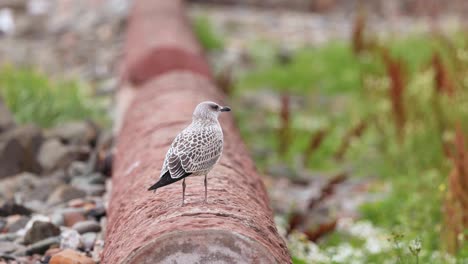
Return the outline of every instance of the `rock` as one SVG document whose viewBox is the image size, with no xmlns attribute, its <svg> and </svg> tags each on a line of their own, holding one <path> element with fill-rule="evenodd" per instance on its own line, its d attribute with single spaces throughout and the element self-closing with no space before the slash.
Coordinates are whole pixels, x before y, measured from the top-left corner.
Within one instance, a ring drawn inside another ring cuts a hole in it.
<svg viewBox="0 0 468 264">
<path fill-rule="evenodd" d="M 26 208 L 30 208 L 33 211 L 39 213 L 44 213 L 46 212 L 48 208 L 46 204 L 43 202 L 39 200 L 32 200 L 24 202 L 24 206 L 25 204 Z"/>
<path fill-rule="evenodd" d="M 95 264 L 95 262 L 90 258 L 74 250 L 68 249 L 66 249 L 52 256 L 50 260 L 49 264 Z"/>
<path fill-rule="evenodd" d="M 8 8 L 12 9 L 16 11 L 24 11 L 26 8 L 28 0 L 1 0 L 0 3 L 0 8 Z"/>
<path fill-rule="evenodd" d="M 74 211 L 63 214 L 64 220 L 64 225 L 68 227 L 71 227 L 75 225 L 76 223 L 85 221 L 86 219 L 84 215 L 80 212 L 72 212 Z"/>
<path fill-rule="evenodd" d="M 0 133 L 2 133 L 7 130 L 13 128 L 15 125 L 14 118 L 12 114 L 9 110 L 5 105 L 2 98 L 0 98 Z"/>
<path fill-rule="evenodd" d="M 60 186 L 49 196 L 48 201 L 49 204 L 55 204 L 65 202 L 67 202 L 73 199 L 80 198 L 82 198 L 86 196 L 86 192 L 83 191 L 69 185 L 64 184 Z"/>
<path fill-rule="evenodd" d="M 36 175 L 26 172 L 1 180 L 0 181 L 0 198 L 4 198 L 5 200 L 9 200 L 18 199 L 25 204 L 30 201 L 38 200 L 39 201 L 46 201 L 49 196 L 62 181 L 64 180 L 59 177 L 58 172 L 53 175 L 41 178 Z"/>
<path fill-rule="evenodd" d="M 60 237 L 56 236 L 58 237 L 50 237 L 43 240 L 37 242 L 28 246 L 25 251 L 25 254 L 29 255 L 38 254 L 42 254 L 52 247 L 58 247 L 60 244 Z"/>
<path fill-rule="evenodd" d="M 81 237 L 79 233 L 75 230 L 71 229 L 67 229 L 62 232 L 61 237 L 60 248 L 65 249 L 77 249 L 81 244 Z"/>
<path fill-rule="evenodd" d="M 76 177 L 72 178 L 71 185 L 75 186 L 91 184 L 105 184 L 106 178 L 105 176 L 99 173 L 93 173 L 89 175 Z"/>
<path fill-rule="evenodd" d="M 6 219 L 0 218 L 0 234 L 2 230 L 6 227 L 7 223 Z"/>
<path fill-rule="evenodd" d="M 63 171 L 57 171 L 54 173 L 40 178 L 39 182 L 32 187 L 30 191 L 20 193 L 23 197 L 24 201 L 32 201 L 37 200 L 46 202 L 49 196 L 49 195 L 55 191 L 59 185 L 63 184 L 65 180 L 64 173 Z"/>
<path fill-rule="evenodd" d="M 51 248 L 47 250 L 44 254 L 45 257 L 51 257 L 56 254 L 64 250 L 60 248 Z"/>
<path fill-rule="evenodd" d="M 88 179 L 88 183 L 93 184 L 105 184 L 106 178 L 103 174 L 99 173 L 93 173 L 87 177 Z"/>
<path fill-rule="evenodd" d="M 5 177 L 17 174 L 21 172 L 23 149 L 19 141 L 13 138 L 4 141 L 0 141 L 0 178 L 5 178 Z"/>
<path fill-rule="evenodd" d="M 79 189 L 84 191 L 90 196 L 101 196 L 105 193 L 106 189 L 104 184 L 106 179 L 104 176 L 98 173 L 96 173 L 89 176 L 86 176 L 76 177 L 72 179 L 71 185 Z"/>
<path fill-rule="evenodd" d="M 31 124 L 16 127 L 7 131 L 0 136 L 0 141 L 8 141 L 12 139 L 17 140 L 20 144 L 22 148 L 23 153 L 21 159 L 21 170 L 36 173 L 41 173 L 41 168 L 37 159 L 37 154 L 43 141 L 42 132 L 40 128 Z"/>
<path fill-rule="evenodd" d="M 94 248 L 91 254 L 93 259 L 94 260 L 99 263 L 99 262 L 101 259 L 102 254 L 104 246 L 104 241 L 100 239 L 98 239 L 95 243 Z"/>
<path fill-rule="evenodd" d="M 100 219 L 101 230 L 102 230 L 100 234 L 100 235 L 102 238 L 105 237 L 107 228 L 107 216 L 106 218 L 105 216 Z"/>
<path fill-rule="evenodd" d="M 0 197 L 1 197 L 7 200 L 11 200 L 15 198 L 15 194 L 20 193 L 28 193 L 32 191 L 39 184 L 40 180 L 36 175 L 30 173 L 24 172 L 25 173 L 18 174 L 14 176 L 1 180 L 0 181 Z"/>
<path fill-rule="evenodd" d="M 86 162 L 78 161 L 73 161 L 70 165 L 68 169 L 68 175 L 73 179 L 76 177 L 85 175 L 89 173 L 88 165 Z"/>
<path fill-rule="evenodd" d="M 51 222 L 54 224 L 58 226 L 63 226 L 65 221 L 64 218 L 63 214 L 59 212 L 55 212 L 49 217 L 51 218 Z"/>
<path fill-rule="evenodd" d="M 50 139 L 46 141 L 41 147 L 39 153 L 38 159 L 43 169 L 47 171 L 51 171 L 55 169 L 62 168 L 66 168 L 76 157 L 76 153 L 73 152 L 70 147 L 63 144 L 57 139 Z"/>
<path fill-rule="evenodd" d="M 81 234 L 89 232 L 99 232 L 101 231 L 101 227 L 100 224 L 95 221 L 91 220 L 89 220 L 87 221 L 79 222 L 75 224 L 72 228 L 77 231 Z"/>
<path fill-rule="evenodd" d="M 0 216 L 7 217 L 5 216 L 16 215 L 31 215 L 32 211 L 22 205 L 10 202 L 5 202 L 0 208 Z"/>
<path fill-rule="evenodd" d="M 1 254 L 0 252 L 0 260 L 2 260 L 2 262 L 0 262 L 0 264 L 7 264 L 11 262 L 8 261 L 12 261 L 11 263 L 24 263 L 22 262 L 17 262 L 20 261 L 17 257 L 7 254 Z"/>
<path fill-rule="evenodd" d="M 92 196 L 102 196 L 106 191 L 105 185 L 101 184 L 90 184 L 82 186 L 81 186 L 78 188 L 86 192 L 87 195 Z"/>
<path fill-rule="evenodd" d="M 0 241 L 12 241 L 16 240 L 19 236 L 18 234 L 14 233 L 8 233 L 4 234 L 0 234 Z"/>
<path fill-rule="evenodd" d="M 21 245 L 15 244 L 17 243 L 6 241 L 0 241 L 0 254 L 9 254 L 13 252 L 21 249 Z"/>
<path fill-rule="evenodd" d="M 17 215 L 14 215 L 7 217 L 7 224 L 5 228 L 5 231 L 8 233 L 12 233 L 16 232 L 21 229 L 24 228 L 29 221 L 29 217 L 25 216 Z"/>
<path fill-rule="evenodd" d="M 94 145 L 96 142 L 98 134 L 98 130 L 97 126 L 93 123 L 89 121 L 75 121 L 61 124 L 53 128 L 46 132 L 48 138 L 55 138 L 59 139 L 66 144 L 79 145 Z"/>
<path fill-rule="evenodd" d="M 25 244 L 28 245 L 45 239 L 50 237 L 54 237 L 60 235 L 60 229 L 56 226 L 53 224 L 49 222 L 35 221 L 32 226 L 26 233 L 24 239 Z"/>
<path fill-rule="evenodd" d="M 88 233 L 84 233 L 81 237 L 81 242 L 82 246 L 85 251 L 89 251 L 93 250 L 94 246 L 95 243 L 97 238 L 97 234 L 93 232 L 86 232 Z"/>
<path fill-rule="evenodd" d="M 88 211 L 87 215 L 90 217 L 93 217 L 97 219 L 98 220 L 105 216 L 106 216 L 106 210 L 104 206 L 102 205 L 96 205 L 95 208 L 92 209 Z"/>
<path fill-rule="evenodd" d="M 83 199 L 77 198 L 79 199 L 74 199 L 69 201 L 68 204 L 69 207 L 76 208 L 80 208 L 86 205 L 87 203 L 87 201 Z"/>
</svg>

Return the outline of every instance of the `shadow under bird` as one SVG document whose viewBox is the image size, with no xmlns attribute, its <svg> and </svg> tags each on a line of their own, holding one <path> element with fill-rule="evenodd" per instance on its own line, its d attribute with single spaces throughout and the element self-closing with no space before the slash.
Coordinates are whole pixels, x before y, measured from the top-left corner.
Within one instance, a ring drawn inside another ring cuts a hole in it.
<svg viewBox="0 0 468 264">
<path fill-rule="evenodd" d="M 207 203 L 207 175 L 219 160 L 221 156 L 223 148 L 223 133 L 217 117 L 222 112 L 227 112 L 231 110 L 228 106 L 221 106 L 214 102 L 206 101 L 197 105 L 193 113 L 192 123 L 177 135 L 167 153 L 161 171 L 159 180 L 147 190 L 152 190 L 156 191 L 159 188 L 176 182 L 182 179 L 182 205 L 184 205 L 186 184 L 184 179 L 189 176 L 204 176 L 204 181 L 205 193 L 204 202 Z"/>
</svg>

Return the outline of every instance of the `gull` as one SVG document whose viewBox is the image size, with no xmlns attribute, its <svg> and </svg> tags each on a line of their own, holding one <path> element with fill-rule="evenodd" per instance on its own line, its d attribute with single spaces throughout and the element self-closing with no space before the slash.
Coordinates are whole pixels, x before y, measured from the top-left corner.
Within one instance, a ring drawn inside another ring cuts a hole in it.
<svg viewBox="0 0 468 264">
<path fill-rule="evenodd" d="M 193 113 L 192 119 L 192 123 L 178 134 L 175 138 L 166 154 L 160 174 L 159 180 L 147 190 L 156 190 L 159 188 L 176 182 L 182 179 L 182 206 L 184 206 L 186 184 L 184 179 L 189 176 L 204 176 L 204 182 L 205 192 L 204 203 L 207 203 L 207 175 L 219 160 L 221 156 L 223 148 L 223 132 L 218 120 L 218 117 L 221 112 L 227 112 L 231 110 L 227 105 L 223 107 L 215 103 L 208 100 L 197 105 Z"/>
</svg>

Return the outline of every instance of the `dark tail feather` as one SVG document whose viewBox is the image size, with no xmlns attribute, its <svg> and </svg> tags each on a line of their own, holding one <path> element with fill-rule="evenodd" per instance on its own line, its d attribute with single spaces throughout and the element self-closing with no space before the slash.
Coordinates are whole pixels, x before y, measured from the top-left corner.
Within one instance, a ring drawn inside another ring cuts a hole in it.
<svg viewBox="0 0 468 264">
<path fill-rule="evenodd" d="M 167 171 L 159 180 L 158 182 L 157 182 L 148 189 L 148 191 L 154 190 L 155 191 L 159 188 L 173 183 L 183 179 L 184 178 L 192 174 L 193 173 L 186 173 L 182 176 L 178 178 L 172 178 L 169 171 Z"/>
</svg>

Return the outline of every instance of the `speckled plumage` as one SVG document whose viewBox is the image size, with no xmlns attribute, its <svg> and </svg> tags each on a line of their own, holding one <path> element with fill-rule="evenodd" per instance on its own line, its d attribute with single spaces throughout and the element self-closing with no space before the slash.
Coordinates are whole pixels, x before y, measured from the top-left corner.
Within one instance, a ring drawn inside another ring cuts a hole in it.
<svg viewBox="0 0 468 264">
<path fill-rule="evenodd" d="M 219 160 L 221 156 L 223 148 L 223 133 L 220 125 L 218 121 L 218 116 L 220 112 L 230 111 L 230 107 L 222 107 L 215 103 L 211 102 L 201 102 L 195 109 L 193 115 L 192 123 L 176 136 L 167 153 L 160 173 L 160 180 L 150 187 L 149 190 L 154 190 L 183 179 L 183 193 L 182 204 L 184 203 L 185 185 L 185 177 L 192 175 L 205 175 L 205 203 L 207 195 L 207 175 Z"/>
<path fill-rule="evenodd" d="M 195 175 L 203 175 L 209 172 L 218 161 L 221 156 L 223 148 L 223 135 L 221 127 L 218 121 L 200 122 L 193 122 L 179 134 L 176 137 L 166 155 L 161 172 L 160 177 L 161 177 L 169 170 L 171 177 L 175 179 L 181 177 L 186 173 L 191 173 Z"/>
</svg>

